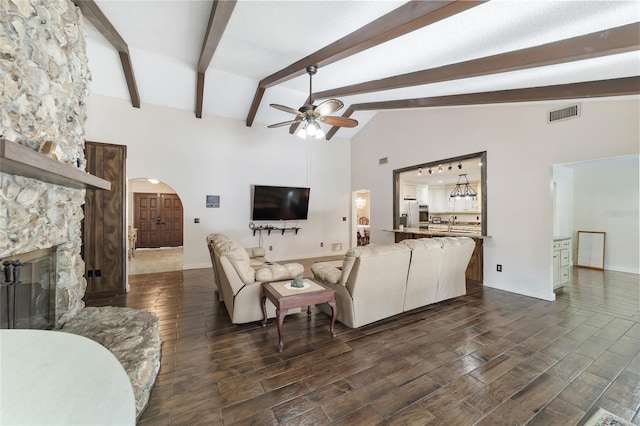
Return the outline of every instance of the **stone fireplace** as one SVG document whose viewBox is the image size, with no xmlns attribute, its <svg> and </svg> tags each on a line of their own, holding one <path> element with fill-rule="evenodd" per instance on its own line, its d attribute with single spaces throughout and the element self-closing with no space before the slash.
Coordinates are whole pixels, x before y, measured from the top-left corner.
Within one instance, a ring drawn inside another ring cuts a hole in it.
<svg viewBox="0 0 640 426">
<path fill-rule="evenodd" d="M 87 85 L 90 80 L 80 10 L 69 0 L 17 0 L 0 2 L 0 138 L 13 142 L 37 153 L 47 140 L 57 143 L 56 156 L 60 163 L 85 171 L 84 142 L 84 125 L 86 114 Z M 54 327 L 60 327 L 84 308 L 83 296 L 85 292 L 84 263 L 80 255 L 82 208 L 85 197 L 85 190 L 31 177 L 27 174 L 15 173 L 5 160 L 0 160 L 0 258 L 17 257 L 43 249 L 55 250 L 54 304 L 55 310 Z"/>
<path fill-rule="evenodd" d="M 0 328 L 16 328 L 49 329 L 53 327 L 55 320 L 55 283 L 56 273 L 55 269 L 57 249 L 54 247 L 24 254 L 17 257 L 2 259 L 0 279 Z"/>
<path fill-rule="evenodd" d="M 6 317 L 5 309 L 17 288 L 18 301 L 29 298 L 28 307 L 19 306 L 16 324 L 21 328 L 53 328 L 84 336 L 100 343 L 112 352 L 123 366 L 132 383 L 137 416 L 143 412 L 160 366 L 161 339 L 157 314 L 148 311 L 114 307 L 86 308 L 83 299 L 87 284 L 84 277 L 85 265 L 81 257 L 83 206 L 87 188 L 110 189 L 111 182 L 87 174 L 84 147 L 84 126 L 90 76 L 86 54 L 82 14 L 71 0 L 0 0 L 0 258 L 25 262 L 35 253 L 46 253 L 44 257 L 53 260 L 44 270 L 33 264 L 20 272 L 20 279 L 24 284 L 12 285 L 7 297 L 6 286 L 0 287 L 5 296 L 0 299 L 5 322 L 0 321 L 0 327 L 6 328 L 12 319 Z M 46 312 L 47 303 L 53 304 L 45 324 L 19 316 L 20 312 L 29 310 L 35 293 L 36 302 Z M 55 159 L 40 152 L 42 148 L 54 145 Z M 48 288 L 51 302 L 43 302 L 44 287 Z M 0 280 L 15 281 L 1 272 Z M 49 275 L 49 282 L 43 286 L 43 275 Z"/>
</svg>

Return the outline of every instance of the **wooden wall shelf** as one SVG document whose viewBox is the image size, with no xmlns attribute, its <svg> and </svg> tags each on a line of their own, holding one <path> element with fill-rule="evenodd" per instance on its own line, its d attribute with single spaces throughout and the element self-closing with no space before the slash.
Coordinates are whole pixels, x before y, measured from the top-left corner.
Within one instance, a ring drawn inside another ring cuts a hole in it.
<svg viewBox="0 0 640 426">
<path fill-rule="evenodd" d="M 36 179 L 53 184 L 80 189 L 96 189 L 111 190 L 111 182 L 95 176 L 69 165 L 55 160 L 35 151 L 14 142 L 3 139 L 0 139 L 0 172 L 22 176 Z"/>
</svg>

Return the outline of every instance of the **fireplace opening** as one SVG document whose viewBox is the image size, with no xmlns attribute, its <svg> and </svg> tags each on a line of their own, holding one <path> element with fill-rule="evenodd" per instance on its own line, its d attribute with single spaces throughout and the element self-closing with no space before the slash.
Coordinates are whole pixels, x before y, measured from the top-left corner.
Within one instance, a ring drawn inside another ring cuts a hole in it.
<svg viewBox="0 0 640 426">
<path fill-rule="evenodd" d="M 5 329 L 11 328 L 30 329 L 50 329 L 54 327 L 55 319 L 56 247 L 43 249 L 6 258 L 0 259 L 0 328 Z"/>
</svg>

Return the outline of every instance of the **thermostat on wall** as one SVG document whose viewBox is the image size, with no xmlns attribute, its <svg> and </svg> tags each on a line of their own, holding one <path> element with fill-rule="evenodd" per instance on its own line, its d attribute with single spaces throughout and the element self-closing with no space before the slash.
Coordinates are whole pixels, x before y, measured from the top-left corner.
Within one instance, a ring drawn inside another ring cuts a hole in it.
<svg viewBox="0 0 640 426">
<path fill-rule="evenodd" d="M 220 206 L 220 196 L 218 195 L 207 195 L 206 198 L 206 207 L 209 208 L 219 208 Z"/>
</svg>

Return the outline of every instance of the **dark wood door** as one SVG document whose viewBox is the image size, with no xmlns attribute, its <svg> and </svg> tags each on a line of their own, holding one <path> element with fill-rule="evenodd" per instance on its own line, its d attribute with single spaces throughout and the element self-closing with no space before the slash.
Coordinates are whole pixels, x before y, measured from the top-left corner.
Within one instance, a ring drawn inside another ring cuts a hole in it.
<svg viewBox="0 0 640 426">
<path fill-rule="evenodd" d="M 134 193 L 134 226 L 138 231 L 137 248 L 179 247 L 183 245 L 183 208 L 180 200 L 177 194 L 145 193 Z"/>
<path fill-rule="evenodd" d="M 85 275 L 87 282 L 86 295 L 90 297 L 95 294 L 122 293 L 126 291 L 126 223 L 125 219 L 126 211 L 126 146 L 91 142 L 85 142 L 85 151 L 87 164 L 86 171 L 111 182 L 111 191 L 87 189 L 84 210 L 82 255 L 85 262 Z"/>
</svg>

